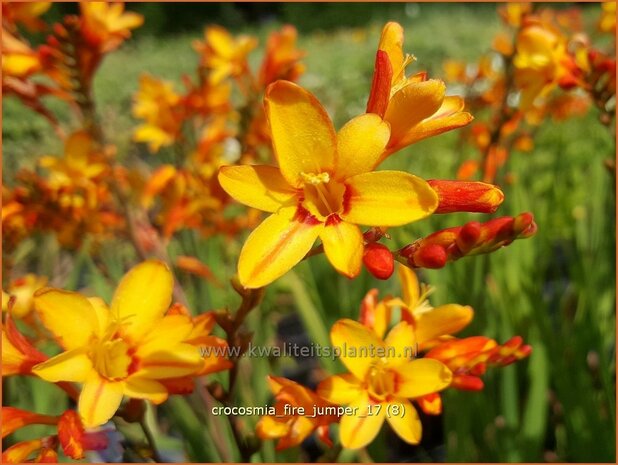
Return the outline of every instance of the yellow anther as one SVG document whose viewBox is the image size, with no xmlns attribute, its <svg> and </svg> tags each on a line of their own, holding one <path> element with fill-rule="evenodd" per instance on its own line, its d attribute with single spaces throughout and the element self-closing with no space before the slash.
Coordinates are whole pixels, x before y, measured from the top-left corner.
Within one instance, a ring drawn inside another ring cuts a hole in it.
<svg viewBox="0 0 618 465">
<path fill-rule="evenodd" d="M 301 176 L 306 184 L 317 185 L 322 184 L 326 184 L 330 181 L 330 177 L 329 173 L 325 172 L 317 174 L 312 173 L 308 173 L 300 172 Z"/>
</svg>

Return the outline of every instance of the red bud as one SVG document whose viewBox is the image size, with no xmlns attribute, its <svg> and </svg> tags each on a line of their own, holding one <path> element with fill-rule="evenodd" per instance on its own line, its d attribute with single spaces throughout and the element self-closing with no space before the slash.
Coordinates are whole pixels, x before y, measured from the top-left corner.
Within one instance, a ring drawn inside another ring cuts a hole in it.
<svg viewBox="0 0 618 465">
<path fill-rule="evenodd" d="M 414 259 L 415 264 L 424 268 L 437 269 L 445 266 L 448 258 L 445 248 L 443 246 L 436 244 L 430 244 L 421 247 L 415 254 Z"/>
<path fill-rule="evenodd" d="M 387 247 L 381 244 L 375 243 L 366 244 L 363 258 L 363 262 L 368 271 L 374 276 L 379 279 L 386 280 L 393 274 L 394 268 L 394 260 L 393 255 Z"/>
<path fill-rule="evenodd" d="M 438 195 L 439 199 L 439 204 L 435 213 L 470 212 L 491 213 L 495 212 L 504 199 L 504 193 L 496 186 L 491 184 L 480 182 L 437 180 L 429 180 L 428 183 Z"/>
</svg>

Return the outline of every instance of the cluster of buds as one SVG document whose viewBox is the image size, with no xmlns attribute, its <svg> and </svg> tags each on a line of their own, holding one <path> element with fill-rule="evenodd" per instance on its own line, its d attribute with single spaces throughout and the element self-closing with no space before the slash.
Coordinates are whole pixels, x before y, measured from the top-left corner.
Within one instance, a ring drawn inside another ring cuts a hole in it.
<svg viewBox="0 0 618 465">
<path fill-rule="evenodd" d="M 523 213 L 515 217 L 505 217 L 495 218 L 483 223 L 472 221 L 462 226 L 444 229 L 431 234 L 408 245 L 396 252 L 396 258 L 410 267 L 419 268 L 442 268 L 448 263 L 467 256 L 490 253 L 511 243 L 515 240 L 528 238 L 535 234 L 537 227 L 531 213 Z"/>
</svg>

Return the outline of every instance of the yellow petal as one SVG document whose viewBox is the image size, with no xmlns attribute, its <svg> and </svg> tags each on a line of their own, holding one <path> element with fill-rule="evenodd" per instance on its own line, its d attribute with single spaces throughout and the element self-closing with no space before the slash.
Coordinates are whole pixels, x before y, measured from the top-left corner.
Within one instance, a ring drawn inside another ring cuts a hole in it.
<svg viewBox="0 0 618 465">
<path fill-rule="evenodd" d="M 434 308 L 430 311 L 422 313 L 415 317 L 416 321 L 416 336 L 420 345 L 440 336 L 453 334 L 461 330 L 469 324 L 473 317 L 473 309 L 468 306 L 464 306 L 456 304 L 449 304 Z"/>
<path fill-rule="evenodd" d="M 273 214 L 261 223 L 249 236 L 243 247 L 239 258 L 238 269 L 239 278 L 242 285 L 248 288 L 257 288 L 267 285 L 287 272 L 305 256 L 312 246 L 323 228 L 323 224 L 309 216 L 303 218 L 296 215 L 292 217 L 289 210 L 281 213 Z"/>
<path fill-rule="evenodd" d="M 153 353 L 168 350 L 172 347 L 184 341 L 189 335 L 193 329 L 193 325 L 189 317 L 182 315 L 167 315 L 160 320 L 155 327 L 144 336 L 136 352 L 137 358 L 143 358 Z"/>
<path fill-rule="evenodd" d="M 419 304 L 420 288 L 417 275 L 413 270 L 406 266 L 399 264 L 398 269 L 398 273 L 401 285 L 403 301 L 408 308 L 413 309 Z"/>
<path fill-rule="evenodd" d="M 68 381 L 69 382 L 84 382 L 93 368 L 92 362 L 83 349 L 74 349 L 67 352 L 62 353 L 34 366 L 32 372 L 41 378 L 47 381 L 52 382 Z"/>
<path fill-rule="evenodd" d="M 402 321 L 392 328 L 388 334 L 384 342 L 386 346 L 390 346 L 395 348 L 393 355 L 396 355 L 393 357 L 389 357 L 388 362 L 389 366 L 397 366 L 402 364 L 417 354 L 416 339 L 413 326 L 404 321 Z"/>
<path fill-rule="evenodd" d="M 182 343 L 173 346 L 169 346 L 165 349 L 150 353 L 139 360 L 138 370 L 135 374 L 136 377 L 155 379 L 163 379 L 180 377 L 195 373 L 202 368 L 202 359 L 198 348 L 189 344 Z M 137 352 L 139 355 L 139 348 Z"/>
<path fill-rule="evenodd" d="M 149 400 L 155 404 L 159 404 L 165 401 L 168 396 L 168 392 L 165 386 L 159 382 L 155 380 L 132 376 L 125 380 L 123 388 L 124 395 L 132 398 Z"/>
<path fill-rule="evenodd" d="M 256 426 L 256 435 L 262 439 L 275 439 L 280 438 L 288 434 L 290 428 L 287 422 L 288 418 L 279 418 L 271 416 L 263 416 L 258 422 Z"/>
<path fill-rule="evenodd" d="M 173 288 L 173 277 L 166 265 L 162 261 L 148 260 L 134 267 L 123 277 L 113 297 L 111 305 L 111 313 L 115 319 L 121 321 L 123 334 L 133 340 L 137 340 L 149 331 L 152 327 L 163 315 L 170 305 Z"/>
<path fill-rule="evenodd" d="M 363 253 L 363 236 L 358 226 L 353 224 L 344 222 L 340 220 L 332 221 L 329 219 L 320 234 L 326 256 L 335 269 L 346 276 L 352 278 L 357 276 L 360 272 Z"/>
<path fill-rule="evenodd" d="M 346 221 L 371 226 L 397 226 L 409 223 L 423 218 L 433 213 L 438 205 L 438 196 L 428 183 L 422 179 L 407 173 L 396 171 L 378 171 L 355 176 L 346 180 L 346 190 L 343 214 L 340 216 Z"/>
<path fill-rule="evenodd" d="M 341 405 L 347 405 L 355 401 L 360 396 L 363 394 L 362 384 L 354 375 L 347 373 L 342 375 L 334 375 L 324 380 L 318 385 L 317 390 L 318 395 L 323 398 L 334 404 Z"/>
<path fill-rule="evenodd" d="M 402 26 L 395 22 L 388 22 L 383 28 L 379 44 L 378 49 L 387 52 L 393 71 L 392 83 L 395 84 L 404 77 L 404 69 L 403 65 L 404 59 L 403 50 L 404 32 Z"/>
<path fill-rule="evenodd" d="M 357 449 L 368 445 L 378 434 L 386 416 L 386 405 L 380 405 L 379 409 L 376 407 L 380 404 L 375 404 L 371 402 L 366 392 L 357 400 L 349 406 L 357 410 L 355 415 L 343 415 L 340 422 L 340 437 L 341 443 L 344 447 L 352 449 Z M 369 415 L 370 409 L 373 414 Z"/>
<path fill-rule="evenodd" d="M 115 413 L 120 405 L 123 395 L 123 382 L 111 382 L 103 378 L 93 370 L 84 384 L 78 402 L 78 411 L 85 427 L 88 428 L 99 426 L 107 422 Z"/>
<path fill-rule="evenodd" d="M 399 399 L 396 401 L 391 403 L 390 411 L 394 411 L 397 409 L 404 412 L 402 416 L 393 415 L 387 416 L 387 420 L 393 429 L 401 439 L 410 444 L 417 444 L 420 442 L 422 434 L 422 424 L 415 408 L 410 401 L 403 399 Z"/>
<path fill-rule="evenodd" d="M 445 86 L 443 82 L 439 80 L 428 80 L 421 82 L 409 82 L 402 88 L 393 95 L 390 101 L 384 118 L 391 126 L 391 136 L 389 145 L 396 145 L 400 139 L 402 139 L 410 129 L 423 120 L 434 114 L 440 107 L 444 98 L 445 90 Z"/>
<path fill-rule="evenodd" d="M 336 179 L 342 179 L 370 171 L 377 165 L 390 137 L 390 128 L 378 115 L 371 113 L 356 117 L 343 126 L 337 136 L 337 154 Z"/>
<path fill-rule="evenodd" d="M 243 166 L 225 166 L 219 169 L 218 179 L 221 186 L 229 195 L 242 204 L 268 212 L 275 212 L 284 206 L 294 206 L 296 199 L 296 190 L 289 185 L 278 168 L 270 166 L 255 166 L 245 165 Z"/>
<path fill-rule="evenodd" d="M 98 322 L 95 310 L 87 299 L 79 294 L 67 291 L 48 288 L 43 288 L 35 293 L 34 298 L 35 309 L 43 324 L 55 337 L 60 345 L 68 350 L 86 346 L 98 330 Z"/>
<path fill-rule="evenodd" d="M 315 174 L 323 172 L 333 173 L 335 164 L 336 146 L 336 135 L 331 121 L 325 110 L 316 98 L 310 93 L 294 83 L 279 80 L 270 85 L 266 91 L 265 102 L 265 109 L 270 125 L 274 150 L 283 175 L 290 185 L 300 188 L 303 180 L 300 173 Z"/>
<path fill-rule="evenodd" d="M 443 364 L 436 360 L 426 358 L 409 361 L 395 368 L 398 376 L 397 390 L 396 395 L 400 397 L 409 398 L 420 397 L 444 389 L 451 383 L 452 377 L 452 372 Z"/>
<path fill-rule="evenodd" d="M 330 334 L 334 350 L 340 351 L 340 359 L 349 371 L 359 380 L 363 381 L 367 372 L 371 366 L 373 361 L 378 358 L 376 352 L 380 352 L 379 348 L 384 346 L 383 342 L 378 338 L 374 332 L 365 326 L 355 321 L 348 319 L 340 319 L 332 326 Z"/>
<path fill-rule="evenodd" d="M 462 127 L 470 123 L 475 118 L 469 113 L 462 111 L 465 105 L 463 99 L 457 96 L 447 96 L 436 113 L 420 122 L 410 129 L 395 143 L 392 138 L 388 148 L 382 158 L 386 158 L 389 154 L 426 138 L 435 136 L 448 131 Z"/>
</svg>

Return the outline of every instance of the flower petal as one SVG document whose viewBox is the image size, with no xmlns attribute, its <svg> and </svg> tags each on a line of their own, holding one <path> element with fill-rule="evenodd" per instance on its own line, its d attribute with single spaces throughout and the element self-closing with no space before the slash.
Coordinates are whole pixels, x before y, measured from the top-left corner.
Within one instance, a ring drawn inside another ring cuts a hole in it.
<svg viewBox="0 0 618 465">
<path fill-rule="evenodd" d="M 367 372 L 371 366 L 372 362 L 377 356 L 377 349 L 384 346 L 383 342 L 379 339 L 373 331 L 365 326 L 355 321 L 348 319 L 340 319 L 332 326 L 330 334 L 333 349 L 338 351 L 340 355 L 339 358 L 346 367 L 358 380 L 363 381 Z"/>
<path fill-rule="evenodd" d="M 85 382 L 78 401 L 78 410 L 81 420 L 86 428 L 99 426 L 107 422 L 115 413 L 120 405 L 123 395 L 123 382 L 111 382 L 103 378 L 93 370 Z"/>
<path fill-rule="evenodd" d="M 398 171 L 381 171 L 362 174 L 349 178 L 346 182 L 347 188 L 344 199 L 344 211 L 341 216 L 345 221 L 371 226 L 397 226 L 409 223 L 423 218 L 432 214 L 438 206 L 438 196 L 426 181 L 410 174 Z"/>
<path fill-rule="evenodd" d="M 60 345 L 68 350 L 85 346 L 98 329 L 98 320 L 94 309 L 88 299 L 74 292 L 48 288 L 43 288 L 35 293 L 34 297 L 35 309 L 43 324 L 55 337 Z"/>
<path fill-rule="evenodd" d="M 47 381 L 52 382 L 68 381 L 69 382 L 84 382 L 93 369 L 93 364 L 82 348 L 71 350 L 60 354 L 51 358 L 44 362 L 34 366 L 32 372 L 41 378 Z"/>
<path fill-rule="evenodd" d="M 399 399 L 391 404 L 398 409 L 403 409 L 404 413 L 402 416 L 394 415 L 390 415 L 386 418 L 388 422 L 399 437 L 409 444 L 417 444 L 420 442 L 422 434 L 422 424 L 415 408 L 410 401 L 403 399 Z"/>
<path fill-rule="evenodd" d="M 361 383 L 355 376 L 349 373 L 341 375 L 334 375 L 324 380 L 318 385 L 317 390 L 318 395 L 323 398 L 334 404 L 341 405 L 347 405 L 355 401 L 363 392 Z"/>
<path fill-rule="evenodd" d="M 377 165 L 390 137 L 390 130 L 388 124 L 383 121 L 381 117 L 376 114 L 369 113 L 354 118 L 342 127 L 337 136 L 337 163 L 335 175 L 337 179 L 344 179 L 359 174 L 371 171 Z"/>
<path fill-rule="evenodd" d="M 392 83 L 395 84 L 404 77 L 404 57 L 403 50 L 404 32 L 402 26 L 395 22 L 388 22 L 383 28 L 379 44 L 378 49 L 386 52 L 392 66 Z"/>
<path fill-rule="evenodd" d="M 343 415 L 340 422 L 340 437 L 341 443 L 345 448 L 356 449 L 361 448 L 369 444 L 378 434 L 386 416 L 386 405 L 381 405 L 378 410 L 378 404 L 373 403 L 365 392 L 358 400 L 350 405 L 351 408 L 358 409 L 354 415 Z M 373 414 L 369 415 L 369 408 Z"/>
<path fill-rule="evenodd" d="M 111 306 L 111 313 L 114 318 L 122 322 L 122 328 L 123 334 L 133 340 L 137 340 L 151 329 L 157 319 L 161 318 L 170 305 L 173 288 L 173 277 L 166 265 L 162 261 L 148 260 L 134 267 L 124 276 L 114 294 Z"/>
<path fill-rule="evenodd" d="M 353 224 L 341 221 L 335 216 L 331 216 L 320 233 L 320 238 L 323 244 L 325 253 L 328 259 L 335 269 L 339 272 L 350 278 L 356 277 L 360 272 L 363 253 L 363 236 L 358 226 Z M 331 221 L 332 218 L 337 218 L 335 221 Z"/>
<path fill-rule="evenodd" d="M 417 352 L 415 332 L 413 326 L 404 321 L 402 321 L 390 330 L 384 342 L 386 346 L 390 346 L 396 349 L 393 351 L 388 351 L 386 353 L 393 352 L 394 357 L 389 357 L 387 360 L 389 366 L 397 366 L 402 364 L 409 360 L 411 357 L 415 357 Z"/>
<path fill-rule="evenodd" d="M 276 439 L 285 436 L 289 433 L 290 427 L 287 422 L 289 418 L 283 418 L 271 416 L 262 416 L 256 426 L 256 433 L 259 438 L 264 439 Z"/>
<path fill-rule="evenodd" d="M 398 275 L 400 280 L 403 300 L 409 309 L 414 309 L 418 305 L 420 296 L 420 288 L 418 278 L 415 272 L 410 268 L 399 263 L 398 270 Z"/>
<path fill-rule="evenodd" d="M 384 118 L 391 126 L 391 136 L 389 146 L 396 145 L 404 137 L 409 130 L 423 120 L 429 117 L 438 111 L 443 101 L 446 88 L 444 83 L 439 80 L 433 79 L 421 82 L 409 82 L 392 96 Z"/>
<path fill-rule="evenodd" d="M 397 389 L 396 395 L 400 397 L 411 398 L 420 397 L 446 388 L 452 382 L 452 372 L 443 364 L 435 360 L 425 358 L 409 361 L 395 368 L 398 376 Z"/>
<path fill-rule="evenodd" d="M 270 166 L 256 166 L 245 165 L 241 166 L 225 166 L 220 168 L 218 178 L 222 188 L 238 202 L 263 211 L 275 212 L 284 206 L 293 206 L 296 201 L 296 192 L 285 179 L 278 168 Z"/>
<path fill-rule="evenodd" d="M 239 258 L 238 269 L 239 278 L 242 285 L 248 288 L 257 288 L 267 285 L 287 272 L 305 256 L 312 246 L 323 228 L 323 224 L 310 215 L 290 215 L 290 211 L 282 211 L 267 218 L 250 234 L 243 247 Z"/>
<path fill-rule="evenodd" d="M 165 401 L 169 395 L 166 387 L 156 380 L 132 376 L 125 380 L 123 389 L 124 395 L 132 398 L 149 400 L 155 404 L 159 404 Z"/>
<path fill-rule="evenodd" d="M 468 325 L 472 319 L 474 313 L 472 307 L 455 304 L 450 304 L 437 307 L 430 311 L 422 313 L 415 317 L 416 321 L 416 335 L 419 345 L 443 335 L 450 335 L 458 332 Z"/>
<path fill-rule="evenodd" d="M 267 117 L 269 121 L 272 135 L 273 146 L 282 174 L 290 185 L 297 187 L 302 185 L 301 173 L 310 173 L 333 172 L 335 164 L 336 150 L 336 135 L 331 121 L 326 111 L 315 97 L 310 93 L 292 82 L 279 80 L 270 85 L 267 89 L 264 102 Z"/>
<path fill-rule="evenodd" d="M 141 358 L 139 348 L 135 355 L 140 359 L 138 367 L 134 376 L 155 379 L 177 378 L 194 373 L 201 369 L 203 364 L 198 348 L 192 345 L 182 343 L 151 353 Z"/>
</svg>

